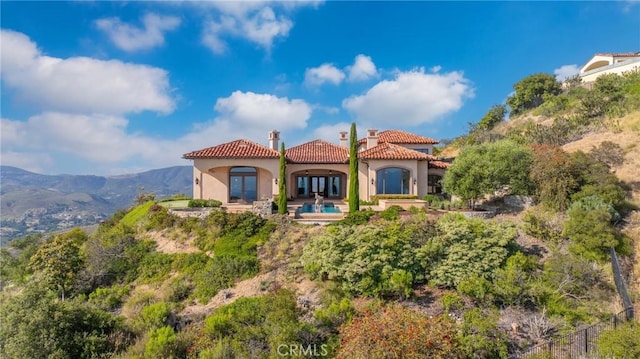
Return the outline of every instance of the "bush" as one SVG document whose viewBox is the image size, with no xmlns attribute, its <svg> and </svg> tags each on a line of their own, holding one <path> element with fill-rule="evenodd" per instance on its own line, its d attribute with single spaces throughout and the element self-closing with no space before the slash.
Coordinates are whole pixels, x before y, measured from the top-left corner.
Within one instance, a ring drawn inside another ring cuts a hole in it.
<svg viewBox="0 0 640 359">
<path fill-rule="evenodd" d="M 334 222 L 336 225 L 345 226 L 363 225 L 368 223 L 371 217 L 373 217 L 376 213 L 372 210 L 363 210 L 365 211 L 360 211 L 349 213 L 340 221 Z"/>
<path fill-rule="evenodd" d="M 145 345 L 145 358 L 171 358 L 176 356 L 177 346 L 177 339 L 173 329 L 169 326 L 165 326 L 153 330 L 149 333 L 149 337 Z"/>
<path fill-rule="evenodd" d="M 399 217 L 399 213 L 404 211 L 405 210 L 401 207 L 397 205 L 393 205 L 379 213 L 381 217 L 382 218 L 389 221 L 397 220 Z"/>
<path fill-rule="evenodd" d="M 407 358 L 411 359 L 428 358 L 454 358 L 458 355 L 455 325 L 450 319 L 444 316 L 429 317 L 397 304 L 363 312 L 362 316 L 356 318 L 340 329 L 340 337 L 341 343 L 336 358 Z"/>
<path fill-rule="evenodd" d="M 423 227 L 433 225 L 427 220 L 421 219 L 419 224 L 408 222 L 399 223 L 391 222 L 361 226 L 337 226 L 329 227 L 324 235 L 313 238 L 305 245 L 300 261 L 307 272 L 314 278 L 332 279 L 338 281 L 344 290 L 354 294 L 369 296 L 395 296 L 406 297 L 410 295 L 413 284 L 424 281 L 431 248 L 436 245 L 432 237 L 433 232 Z"/>
<path fill-rule="evenodd" d="M 497 268 L 501 267 L 513 249 L 517 232 L 514 225 L 507 223 L 498 223 L 494 221 L 486 221 L 479 219 L 468 219 L 459 214 L 445 214 L 437 223 L 438 235 L 435 240 L 442 244 L 440 251 L 430 273 L 432 284 L 447 287 L 455 287 L 462 281 L 469 277 L 475 276 L 481 278 L 492 279 Z"/>
<path fill-rule="evenodd" d="M 598 340 L 598 351 L 601 356 L 605 358 L 640 358 L 640 341 L 637 339 L 640 338 L 640 324 L 634 321 L 631 321 L 623 324 L 617 328 L 603 332 Z"/>
<path fill-rule="evenodd" d="M 551 216 L 546 213 L 539 210 L 527 210 L 523 217 L 523 229 L 525 233 L 546 242 L 559 243 L 562 239 L 562 228 L 556 228 L 551 222 Z"/>
<path fill-rule="evenodd" d="M 171 311 L 167 303 L 161 302 L 151 304 L 142 308 L 140 315 L 140 320 L 141 324 L 145 329 L 150 330 L 157 329 L 164 326 L 168 324 L 167 322 L 171 313 Z"/>
<path fill-rule="evenodd" d="M 235 357 L 246 358 L 278 357 L 278 347 L 282 345 L 294 345 L 306 347 L 311 344 L 320 344 L 313 340 L 318 340 L 310 329 L 308 324 L 301 323 L 298 319 L 300 312 L 296 305 L 294 293 L 286 290 L 280 290 L 262 297 L 241 298 L 230 304 L 221 307 L 205 319 L 204 333 L 217 341 L 225 343 L 222 348 L 217 348 L 209 354 L 224 352 L 233 352 Z M 319 350 L 321 345 L 317 345 Z"/>
<path fill-rule="evenodd" d="M 499 313 L 495 310 L 489 311 L 484 311 L 478 308 L 475 308 L 463 314 L 463 322 L 458 336 L 464 353 L 466 358 L 490 359 L 497 358 L 507 358 L 508 351 L 507 346 L 508 339 L 498 326 Z"/>
<path fill-rule="evenodd" d="M 123 304 L 123 298 L 129 294 L 130 288 L 127 286 L 119 285 L 115 285 L 107 288 L 97 288 L 94 292 L 90 293 L 88 298 L 89 302 L 93 303 L 99 307 L 105 310 L 113 310 L 119 307 Z"/>
<path fill-rule="evenodd" d="M 464 303 L 461 297 L 455 293 L 446 293 L 441 297 L 441 301 L 445 311 L 446 312 L 454 311 L 462 309 L 464 307 Z"/>
<path fill-rule="evenodd" d="M 217 294 L 219 290 L 231 287 L 237 279 L 246 278 L 253 276 L 258 273 L 259 265 L 259 260 L 254 257 L 240 257 L 224 256 L 220 257 L 216 256 L 209 260 L 207 264 L 201 271 L 196 273 L 194 277 L 194 294 L 200 302 L 205 303 L 209 301 L 209 299 Z"/>
<path fill-rule="evenodd" d="M 198 208 L 207 207 L 218 208 L 222 206 L 222 202 L 218 200 L 212 199 L 207 200 L 205 199 L 190 199 L 188 203 L 188 207 L 193 208 Z"/>
<path fill-rule="evenodd" d="M 371 196 L 371 200 L 376 202 L 377 204 L 380 199 L 417 199 L 418 197 L 417 195 L 403 194 L 380 194 L 378 195 L 373 195 Z"/>
</svg>

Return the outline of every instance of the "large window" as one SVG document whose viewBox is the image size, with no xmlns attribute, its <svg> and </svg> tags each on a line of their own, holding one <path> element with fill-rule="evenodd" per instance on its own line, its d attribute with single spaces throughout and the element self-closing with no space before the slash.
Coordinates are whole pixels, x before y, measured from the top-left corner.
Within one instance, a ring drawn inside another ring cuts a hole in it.
<svg viewBox="0 0 640 359">
<path fill-rule="evenodd" d="M 377 171 L 377 185 L 376 194 L 409 194 L 410 192 L 409 182 L 410 178 L 410 173 L 408 170 L 400 168 L 386 168 Z"/>
<path fill-rule="evenodd" d="M 242 203 L 247 202 L 251 202 L 257 200 L 257 172 L 255 168 L 251 167 L 233 167 L 230 171 L 229 201 Z"/>
</svg>

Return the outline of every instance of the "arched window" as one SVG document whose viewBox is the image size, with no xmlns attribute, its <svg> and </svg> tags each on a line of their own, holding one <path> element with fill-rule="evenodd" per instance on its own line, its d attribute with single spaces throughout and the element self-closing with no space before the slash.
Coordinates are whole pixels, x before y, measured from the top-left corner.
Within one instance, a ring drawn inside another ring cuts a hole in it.
<svg viewBox="0 0 640 359">
<path fill-rule="evenodd" d="M 377 185 L 376 194 L 409 194 L 410 192 L 409 182 L 410 176 L 410 172 L 405 169 L 392 167 L 383 169 L 377 171 Z"/>
<path fill-rule="evenodd" d="M 229 184 L 229 202 L 251 202 L 257 200 L 257 170 L 253 167 L 234 167 L 230 169 Z"/>
</svg>

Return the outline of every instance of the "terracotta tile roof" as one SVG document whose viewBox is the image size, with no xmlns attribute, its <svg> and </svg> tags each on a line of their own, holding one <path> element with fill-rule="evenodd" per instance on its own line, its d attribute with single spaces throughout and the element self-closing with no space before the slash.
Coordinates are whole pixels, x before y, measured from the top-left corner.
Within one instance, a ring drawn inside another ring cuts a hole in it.
<svg viewBox="0 0 640 359">
<path fill-rule="evenodd" d="M 347 148 L 338 146 L 334 144 L 321 140 L 315 140 L 287 149 L 286 152 L 286 156 L 290 163 L 348 163 L 349 151 Z"/>
<path fill-rule="evenodd" d="M 360 159 L 387 160 L 436 160 L 434 156 L 420 152 L 397 145 L 390 143 L 382 143 L 372 148 L 359 152 L 358 157 Z"/>
<path fill-rule="evenodd" d="M 399 130 L 386 130 L 378 133 L 378 143 L 382 143 L 407 144 L 436 144 L 440 142 L 432 138 L 422 136 Z M 363 144 L 366 143 L 366 138 L 358 140 L 359 144 Z"/>
<path fill-rule="evenodd" d="M 437 161 L 429 161 L 429 168 L 434 168 L 447 169 L 450 165 L 450 163 L 445 162 L 435 160 Z"/>
<path fill-rule="evenodd" d="M 262 145 L 256 143 L 245 139 L 238 140 L 199 150 L 190 152 L 182 156 L 186 159 L 207 158 L 275 158 L 279 158 L 280 154 L 279 152 Z"/>
</svg>

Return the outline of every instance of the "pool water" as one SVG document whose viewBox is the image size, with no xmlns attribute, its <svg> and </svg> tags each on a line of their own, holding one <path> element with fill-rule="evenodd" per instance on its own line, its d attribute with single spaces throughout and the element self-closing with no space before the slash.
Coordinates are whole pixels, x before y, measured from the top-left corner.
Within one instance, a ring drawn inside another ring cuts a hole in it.
<svg viewBox="0 0 640 359">
<path fill-rule="evenodd" d="M 325 202 L 321 207 L 320 209 L 320 213 L 342 213 L 340 209 L 334 206 L 334 203 L 330 202 Z M 317 213 L 315 209 L 315 203 L 304 203 L 299 209 L 300 213 Z"/>
</svg>

